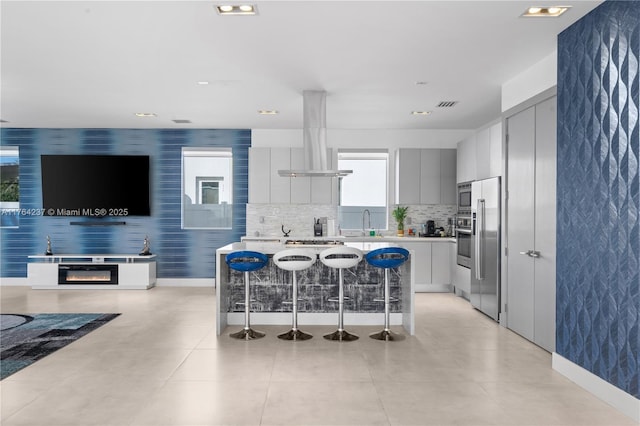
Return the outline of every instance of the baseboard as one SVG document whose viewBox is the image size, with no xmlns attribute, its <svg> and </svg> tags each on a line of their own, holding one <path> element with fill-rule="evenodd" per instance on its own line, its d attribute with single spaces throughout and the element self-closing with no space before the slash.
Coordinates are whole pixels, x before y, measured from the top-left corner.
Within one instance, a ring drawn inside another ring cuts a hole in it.
<svg viewBox="0 0 640 426">
<path fill-rule="evenodd" d="M 162 279 L 156 279 L 156 283 L 155 286 L 170 287 L 210 287 L 215 288 L 215 278 L 166 278 Z M 0 286 L 31 286 L 28 278 L 24 277 L 2 277 L 0 280 Z"/>
<path fill-rule="evenodd" d="M 4 277 L 0 278 L 0 286 L 30 286 L 29 281 L 26 277 Z"/>
<path fill-rule="evenodd" d="M 552 368 L 573 382 L 602 400 L 637 422 L 640 422 L 640 400 L 618 388 L 580 366 L 568 360 L 557 353 L 552 353 Z"/>
<path fill-rule="evenodd" d="M 414 286 L 415 292 L 420 292 L 441 293 L 450 293 L 452 290 L 452 286 L 449 284 L 415 284 Z"/>
<path fill-rule="evenodd" d="M 159 287 L 210 287 L 215 288 L 215 278 L 157 278 L 156 281 L 156 286 Z"/>
</svg>

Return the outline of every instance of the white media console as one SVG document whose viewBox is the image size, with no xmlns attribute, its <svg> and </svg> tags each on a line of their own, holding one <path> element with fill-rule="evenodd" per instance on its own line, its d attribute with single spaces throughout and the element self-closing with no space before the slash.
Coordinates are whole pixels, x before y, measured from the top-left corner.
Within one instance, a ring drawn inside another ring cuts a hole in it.
<svg viewBox="0 0 640 426">
<path fill-rule="evenodd" d="M 156 285 L 156 268 L 155 255 L 105 254 L 56 254 L 54 255 L 36 255 L 28 256 L 27 275 L 30 284 L 33 289 L 148 289 Z"/>
</svg>

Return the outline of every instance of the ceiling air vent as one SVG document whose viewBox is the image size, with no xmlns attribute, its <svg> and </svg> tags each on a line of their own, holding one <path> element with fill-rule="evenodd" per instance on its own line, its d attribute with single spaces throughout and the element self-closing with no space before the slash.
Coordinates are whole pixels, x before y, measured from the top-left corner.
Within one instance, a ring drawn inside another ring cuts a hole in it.
<svg viewBox="0 0 640 426">
<path fill-rule="evenodd" d="M 191 122 L 190 120 L 184 119 L 174 119 L 173 122 L 177 124 L 190 124 Z"/>
<path fill-rule="evenodd" d="M 459 102 L 457 101 L 442 101 L 435 107 L 442 108 L 449 108 L 454 106 Z"/>
</svg>

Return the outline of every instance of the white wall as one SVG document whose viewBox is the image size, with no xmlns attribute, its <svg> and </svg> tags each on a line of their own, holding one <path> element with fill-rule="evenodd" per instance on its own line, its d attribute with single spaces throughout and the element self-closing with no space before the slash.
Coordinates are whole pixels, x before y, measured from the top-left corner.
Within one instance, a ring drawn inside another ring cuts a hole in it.
<svg viewBox="0 0 640 426">
<path fill-rule="evenodd" d="M 557 85 L 557 51 L 555 51 L 542 60 L 535 64 L 530 68 L 517 75 L 502 85 L 502 105 L 501 110 L 504 112 L 542 92 Z"/>
</svg>

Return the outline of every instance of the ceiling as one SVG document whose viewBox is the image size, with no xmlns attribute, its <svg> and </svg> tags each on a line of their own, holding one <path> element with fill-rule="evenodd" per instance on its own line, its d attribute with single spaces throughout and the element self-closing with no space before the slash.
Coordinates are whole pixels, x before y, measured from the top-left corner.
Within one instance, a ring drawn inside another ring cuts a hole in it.
<svg viewBox="0 0 640 426">
<path fill-rule="evenodd" d="M 556 35 L 597 6 L 602 1 L 566 1 L 573 7 L 560 18 L 520 18 L 526 7 L 555 5 L 547 1 L 256 1 L 258 16 L 219 16 L 212 1 L 0 1 L 1 32 L 1 70 L 0 115 L 3 127 L 88 128 L 231 128 L 292 129 L 302 127 L 302 90 L 323 90 L 327 92 L 327 127 L 343 129 L 475 129 L 500 117 L 502 84 L 555 51 Z M 278 115 L 258 115 L 257 110 L 278 110 Z M 455 107 L 435 107 L 442 101 L 456 101 Z M 411 111 L 432 111 L 428 116 L 414 116 Z M 135 117 L 137 112 L 154 113 L 155 117 Z M 188 120 L 192 123 L 176 123 L 172 120 Z"/>
</svg>

